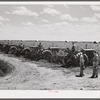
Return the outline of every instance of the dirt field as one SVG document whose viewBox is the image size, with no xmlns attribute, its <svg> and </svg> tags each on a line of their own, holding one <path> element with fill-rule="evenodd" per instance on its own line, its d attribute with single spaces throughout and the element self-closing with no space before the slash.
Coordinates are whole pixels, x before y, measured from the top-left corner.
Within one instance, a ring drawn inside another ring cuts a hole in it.
<svg viewBox="0 0 100 100">
<path fill-rule="evenodd" d="M 45 61 L 42 61 L 42 60 L 38 62 L 37 61 L 33 61 L 27 60 L 21 57 L 21 58 L 10 56 L 9 56 L 5 54 L 0 54 L 0 59 L 5 61 L 12 65 L 12 67 L 16 67 L 15 68 L 12 73 L 9 74 L 4 77 L 0 77 L 0 89 L 3 90 L 22 90 L 100 90 L 100 76 L 96 79 L 97 78 L 93 79 L 89 78 L 92 74 L 92 67 L 89 67 L 84 70 L 84 72 L 85 76 L 83 78 L 79 77 L 75 77 L 75 75 L 79 74 L 79 67 L 75 68 L 61 68 L 60 65 L 54 64 L 49 63 Z M 100 74 L 100 69 L 99 72 Z"/>
</svg>

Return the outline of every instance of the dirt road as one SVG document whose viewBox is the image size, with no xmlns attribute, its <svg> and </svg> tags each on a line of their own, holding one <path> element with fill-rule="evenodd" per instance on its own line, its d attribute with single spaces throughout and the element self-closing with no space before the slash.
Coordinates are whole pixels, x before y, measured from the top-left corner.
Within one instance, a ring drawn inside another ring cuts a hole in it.
<svg viewBox="0 0 100 100">
<path fill-rule="evenodd" d="M 0 77 L 0 89 L 3 90 L 22 90 L 100 90 L 100 75 L 98 79 L 94 79 L 88 78 L 91 76 L 92 72 L 92 67 L 86 68 L 84 72 L 85 76 L 83 78 L 79 77 L 75 77 L 75 75 L 79 74 L 79 68 L 61 68 L 60 65 L 52 64 L 45 61 L 38 61 L 40 62 L 35 61 L 25 60 L 24 58 L 12 57 L 4 54 L 0 54 L 0 59 L 5 61 L 11 64 L 15 68 L 12 73 L 4 77 Z M 99 72 L 100 74 L 100 71 Z"/>
</svg>

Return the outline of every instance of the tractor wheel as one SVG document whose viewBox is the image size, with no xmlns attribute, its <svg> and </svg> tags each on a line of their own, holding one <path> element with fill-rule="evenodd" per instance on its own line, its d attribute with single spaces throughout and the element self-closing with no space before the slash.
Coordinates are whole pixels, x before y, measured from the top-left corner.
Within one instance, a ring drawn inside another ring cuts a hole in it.
<svg viewBox="0 0 100 100">
<path fill-rule="evenodd" d="M 43 59 L 47 60 L 48 62 L 52 62 L 52 52 L 50 50 L 46 50 L 42 52 L 42 55 Z"/>
<path fill-rule="evenodd" d="M 22 52 L 23 57 L 25 58 L 29 58 L 29 55 L 31 51 L 28 47 L 26 50 L 25 48 Z"/>
<path fill-rule="evenodd" d="M 16 55 L 17 51 L 17 48 L 13 47 L 14 48 L 10 48 L 9 53 L 10 54 Z"/>
</svg>

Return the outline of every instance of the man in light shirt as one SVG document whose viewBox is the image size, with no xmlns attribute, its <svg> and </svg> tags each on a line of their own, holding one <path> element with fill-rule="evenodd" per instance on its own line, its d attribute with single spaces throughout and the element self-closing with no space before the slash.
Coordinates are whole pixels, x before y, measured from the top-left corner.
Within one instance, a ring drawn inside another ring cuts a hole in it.
<svg viewBox="0 0 100 100">
<path fill-rule="evenodd" d="M 79 62 L 80 70 L 80 74 L 78 75 L 75 76 L 77 77 L 83 77 L 84 76 L 83 72 L 84 68 L 84 57 L 83 52 L 80 52 L 79 57 Z"/>
<path fill-rule="evenodd" d="M 96 51 L 94 51 L 93 54 L 94 54 L 93 61 L 93 73 L 91 77 L 89 78 L 98 78 L 98 65 L 99 57 Z"/>
</svg>

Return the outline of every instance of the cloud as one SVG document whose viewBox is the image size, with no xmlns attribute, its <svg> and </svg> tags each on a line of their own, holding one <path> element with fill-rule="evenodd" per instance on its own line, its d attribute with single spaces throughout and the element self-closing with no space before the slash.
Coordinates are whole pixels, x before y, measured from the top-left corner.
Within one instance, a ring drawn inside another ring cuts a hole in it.
<svg viewBox="0 0 100 100">
<path fill-rule="evenodd" d="M 21 24 L 26 25 L 30 25 L 30 26 L 34 25 L 32 22 L 28 21 L 29 22 L 24 22 Z"/>
<path fill-rule="evenodd" d="M 14 9 L 12 12 L 12 14 L 21 15 L 36 16 L 37 17 L 38 16 L 37 12 L 33 12 L 25 7 L 26 6 L 19 6 L 21 7 L 17 7 L 15 11 Z"/>
<path fill-rule="evenodd" d="M 48 8 L 44 8 L 43 11 L 43 13 L 49 14 L 53 16 L 55 15 L 59 15 L 61 13 L 55 9 L 47 7 Z"/>
<path fill-rule="evenodd" d="M 12 14 L 8 11 L 4 12 L 7 14 Z"/>
<path fill-rule="evenodd" d="M 9 21 L 9 19 L 2 16 L 0 16 L 0 21 Z"/>
<path fill-rule="evenodd" d="M 69 25 L 67 22 L 63 21 L 61 22 L 54 23 L 56 24 L 54 25 L 60 26 L 64 26 Z"/>
<path fill-rule="evenodd" d="M 86 11 L 85 7 L 81 6 L 80 5 L 80 9 L 83 9 L 81 10 Z"/>
<path fill-rule="evenodd" d="M 49 23 L 50 22 L 46 19 L 42 19 L 41 21 L 45 23 Z"/>
<path fill-rule="evenodd" d="M 89 7 L 91 8 L 91 9 L 95 11 L 100 11 L 100 6 L 93 5 Z"/>
<path fill-rule="evenodd" d="M 55 6 L 52 4 L 48 4 L 45 6 L 52 8 Z"/>
<path fill-rule="evenodd" d="M 100 13 L 95 13 L 94 16 L 96 18 L 100 18 Z"/>
<path fill-rule="evenodd" d="M 4 23 L 0 22 L 0 26 L 1 25 Z"/>
<path fill-rule="evenodd" d="M 79 21 L 78 18 L 73 18 L 72 16 L 68 14 L 63 14 L 65 15 L 61 15 L 60 18 L 61 20 L 65 20 L 74 21 Z"/>
<path fill-rule="evenodd" d="M 65 9 L 66 8 L 69 8 L 68 5 L 64 4 Z"/>
<path fill-rule="evenodd" d="M 11 39 L 20 40 L 18 39 L 25 40 L 46 40 L 61 41 L 59 40 L 63 41 L 67 40 L 68 41 L 86 41 L 84 40 L 89 41 L 95 41 L 93 40 L 99 41 L 100 39 L 100 25 L 96 23 L 90 24 L 92 23 L 77 24 L 77 27 L 76 24 L 68 24 L 65 22 L 60 22 L 58 23 L 42 25 L 35 25 L 34 27 L 26 26 L 22 25 L 24 26 L 5 25 L 1 25 L 0 32 L 1 36 L 0 39 Z"/>
<path fill-rule="evenodd" d="M 84 17 L 80 20 L 82 21 L 89 22 L 97 22 L 98 20 L 97 19 L 92 17 L 93 18 L 89 17 Z"/>
</svg>

